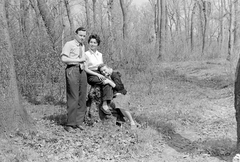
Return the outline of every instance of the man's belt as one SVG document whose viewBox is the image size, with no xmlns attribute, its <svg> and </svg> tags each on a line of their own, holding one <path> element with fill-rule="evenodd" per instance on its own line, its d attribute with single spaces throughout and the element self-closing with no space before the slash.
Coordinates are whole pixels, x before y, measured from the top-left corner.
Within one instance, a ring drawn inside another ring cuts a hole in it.
<svg viewBox="0 0 240 162">
<path fill-rule="evenodd" d="M 78 64 L 67 64 L 68 69 L 70 67 L 76 67 L 74 66 L 79 67 L 83 70 L 84 68 L 83 69 L 84 65 L 85 64 L 80 63 Z"/>
</svg>

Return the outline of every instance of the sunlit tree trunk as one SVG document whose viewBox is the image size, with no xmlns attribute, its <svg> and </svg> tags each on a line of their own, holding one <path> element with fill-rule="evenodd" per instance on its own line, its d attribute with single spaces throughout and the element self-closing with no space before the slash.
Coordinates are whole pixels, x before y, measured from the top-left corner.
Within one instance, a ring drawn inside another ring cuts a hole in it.
<svg viewBox="0 0 240 162">
<path fill-rule="evenodd" d="M 27 130 L 32 127 L 32 120 L 28 115 L 26 111 L 22 106 L 18 90 L 16 77 L 13 54 L 13 50 L 10 39 L 6 17 L 5 0 L 0 0 L 0 58 L 1 56 L 0 63 L 0 100 L 0 134 L 3 135 L 6 133 L 17 131 L 18 129 Z"/>
</svg>

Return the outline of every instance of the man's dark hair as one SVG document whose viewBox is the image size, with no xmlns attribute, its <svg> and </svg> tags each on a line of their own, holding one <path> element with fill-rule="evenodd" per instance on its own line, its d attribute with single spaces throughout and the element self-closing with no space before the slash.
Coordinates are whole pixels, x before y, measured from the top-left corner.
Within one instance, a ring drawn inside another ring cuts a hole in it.
<svg viewBox="0 0 240 162">
<path fill-rule="evenodd" d="M 99 65 L 98 68 L 99 73 L 101 69 L 101 68 L 107 66 L 105 67 L 109 67 L 105 64 L 103 63 Z"/>
<path fill-rule="evenodd" d="M 87 30 L 83 27 L 80 27 L 76 29 L 75 33 L 78 34 L 79 31 L 85 31 Z"/>
<path fill-rule="evenodd" d="M 88 39 L 88 45 L 91 39 L 96 39 L 98 46 L 99 46 L 101 41 L 99 36 L 96 34 L 91 34 Z"/>
</svg>

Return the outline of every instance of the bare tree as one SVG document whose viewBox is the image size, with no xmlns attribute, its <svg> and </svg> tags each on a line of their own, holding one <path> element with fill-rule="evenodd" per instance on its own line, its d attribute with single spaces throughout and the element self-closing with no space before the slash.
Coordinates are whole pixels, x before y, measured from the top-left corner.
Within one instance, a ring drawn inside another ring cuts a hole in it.
<svg viewBox="0 0 240 162">
<path fill-rule="evenodd" d="M 235 118 L 236 116 L 237 128 L 237 153 L 239 153 L 240 151 L 240 71 L 239 66 L 240 68 L 240 59 L 238 59 L 237 67 L 236 69 L 235 76 L 234 93 L 234 106 L 236 111 Z"/>
<path fill-rule="evenodd" d="M 92 0 L 93 4 L 93 30 L 95 33 L 96 29 L 96 0 Z"/>
<path fill-rule="evenodd" d="M 110 42 L 109 51 L 110 58 L 113 62 L 114 58 L 113 59 L 115 51 L 116 50 L 115 47 L 115 43 L 114 45 L 115 39 L 114 41 L 113 23 L 113 19 L 114 19 L 112 15 L 113 14 L 114 4 L 114 0 L 108 0 L 107 4 L 107 8 L 108 22 L 109 38 L 109 44 Z"/>
<path fill-rule="evenodd" d="M 157 35 L 158 51 L 158 59 L 162 59 L 163 54 L 164 50 L 163 47 L 164 49 L 164 44 L 166 36 L 165 34 L 166 30 L 166 24 L 167 20 L 166 15 L 166 1 L 164 0 L 157 0 L 157 25 L 158 23 L 157 30 Z"/>
<path fill-rule="evenodd" d="M 230 13 L 229 18 L 230 16 L 229 28 L 229 32 L 228 47 L 228 53 L 227 60 L 230 60 L 231 55 L 233 55 L 234 46 L 236 41 L 234 40 L 236 37 L 236 28 L 238 28 L 234 25 L 237 25 L 236 20 L 237 22 L 236 18 L 236 14 L 235 16 L 237 10 L 238 0 L 231 0 L 229 8 L 230 8 Z"/>
<path fill-rule="evenodd" d="M 41 15 L 42 19 L 43 19 L 45 26 L 47 30 L 47 32 L 50 37 L 50 39 L 53 45 L 53 48 L 55 48 L 55 44 L 57 40 L 60 36 L 61 35 L 57 33 L 57 29 L 55 27 L 55 19 L 50 10 L 45 0 L 30 0 L 32 5 L 34 8 L 36 13 Z"/>
<path fill-rule="evenodd" d="M 85 7 L 86 17 L 86 21 L 87 27 L 85 28 L 89 29 L 90 27 L 90 18 L 89 9 L 89 5 L 88 0 L 85 0 Z"/>
<path fill-rule="evenodd" d="M 75 29 L 74 25 L 73 18 L 70 7 L 69 2 L 70 4 L 70 0 L 64 0 L 64 2 L 66 9 L 69 22 L 70 26 L 70 35 L 73 35 L 74 33 L 74 29 Z"/>
<path fill-rule="evenodd" d="M 32 121 L 30 117 L 28 115 L 26 111 L 22 106 L 19 93 L 18 90 L 15 70 L 13 54 L 13 50 L 10 39 L 6 17 L 6 13 L 5 6 L 6 1 L 5 0 L 1 0 L 0 3 L 0 58 L 1 56 L 0 65 L 0 75 L 1 79 L 0 84 L 0 108 L 1 112 L 0 115 L 0 134 L 3 135 L 5 131 L 6 132 L 15 131 L 19 129 L 25 130 L 23 129 L 29 130 L 29 128 L 32 128 Z"/>
<path fill-rule="evenodd" d="M 195 49 L 194 48 L 194 31 L 193 33 L 194 25 L 194 18 L 196 10 L 197 4 L 197 3 L 195 0 L 192 10 L 191 14 L 191 18 L 190 33 L 190 38 L 191 50 Z"/>
<path fill-rule="evenodd" d="M 132 1 L 133 0 L 118 0 L 120 1 L 121 11 L 122 9 L 123 23 L 123 39 L 129 38 L 128 37 L 128 21 L 127 23 L 128 19 L 129 13 L 128 14 L 129 7 Z"/>
</svg>

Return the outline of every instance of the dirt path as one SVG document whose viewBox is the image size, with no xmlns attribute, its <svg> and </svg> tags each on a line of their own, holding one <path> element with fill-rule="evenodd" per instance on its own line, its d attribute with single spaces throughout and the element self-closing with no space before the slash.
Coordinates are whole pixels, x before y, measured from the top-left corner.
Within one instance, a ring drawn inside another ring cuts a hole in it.
<svg viewBox="0 0 240 162">
<path fill-rule="evenodd" d="M 211 64 L 205 62 L 205 64 L 199 65 L 190 63 L 190 65 L 182 65 L 167 67 L 164 71 L 169 70 L 169 74 L 159 83 L 153 85 L 153 90 L 151 94 L 143 98 L 141 95 L 135 97 L 136 104 L 133 106 L 139 121 L 147 121 L 149 125 L 153 127 L 164 135 L 164 140 L 166 143 L 161 155 L 161 161 L 210 161 L 229 161 L 231 158 L 231 153 L 235 146 L 236 134 L 235 111 L 233 105 L 233 85 L 226 72 L 222 63 L 216 64 Z"/>
</svg>

